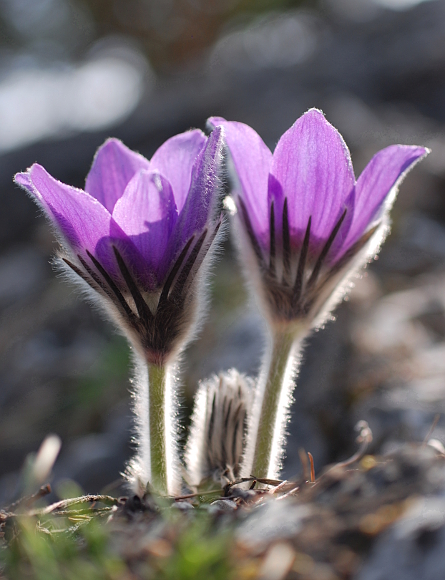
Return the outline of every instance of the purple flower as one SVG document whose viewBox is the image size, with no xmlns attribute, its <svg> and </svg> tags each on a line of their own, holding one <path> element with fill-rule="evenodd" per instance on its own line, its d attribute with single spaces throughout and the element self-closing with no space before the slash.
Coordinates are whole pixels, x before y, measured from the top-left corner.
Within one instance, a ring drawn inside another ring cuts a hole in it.
<svg viewBox="0 0 445 580">
<path fill-rule="evenodd" d="M 161 364 L 176 350 L 196 317 L 195 291 L 199 280 L 198 271 L 218 231 L 220 220 L 215 218 L 222 144 L 221 131 L 215 132 L 208 138 L 199 130 L 192 130 L 169 139 L 155 153 L 151 161 L 125 147 L 119 140 L 109 139 L 97 151 L 83 191 L 57 181 L 38 164 L 15 176 L 15 181 L 29 192 L 50 219 L 59 235 L 63 250 L 60 256 L 65 263 L 105 300 L 107 307 L 124 327 L 133 343 L 140 349 L 148 362 Z"/>
<path fill-rule="evenodd" d="M 298 119 L 279 141 L 273 154 L 254 130 L 247 125 L 214 117 L 208 120 L 212 127 L 224 126 L 226 140 L 229 151 L 229 167 L 234 178 L 233 190 L 241 226 L 241 252 L 245 254 L 246 263 L 254 266 L 248 271 L 259 279 L 260 294 L 268 315 L 275 321 L 285 321 L 308 319 L 319 325 L 321 312 L 344 277 L 376 253 L 378 246 L 387 230 L 387 213 L 401 179 L 416 162 L 429 152 L 424 147 L 395 145 L 383 149 L 374 156 L 356 181 L 349 152 L 342 137 L 318 109 L 311 109 Z"/>
</svg>

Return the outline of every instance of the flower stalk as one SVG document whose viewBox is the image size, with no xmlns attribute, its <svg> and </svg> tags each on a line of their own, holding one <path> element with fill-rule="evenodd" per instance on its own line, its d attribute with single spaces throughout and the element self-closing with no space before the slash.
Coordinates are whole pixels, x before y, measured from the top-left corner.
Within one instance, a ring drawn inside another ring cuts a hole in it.
<svg viewBox="0 0 445 580">
<path fill-rule="evenodd" d="M 168 419 L 166 411 L 166 393 L 167 371 L 166 367 L 154 364 L 148 364 L 149 415 L 150 449 L 150 457 L 151 485 L 154 490 L 163 495 L 167 495 L 168 491 L 167 464 L 167 449 L 166 436 L 169 426 L 166 425 Z"/>
<path fill-rule="evenodd" d="M 264 386 L 258 389 L 257 395 L 260 399 L 261 407 L 256 436 L 251 438 L 256 442 L 251 472 L 255 477 L 264 478 L 275 478 L 278 472 L 281 455 L 281 441 L 284 436 L 283 429 L 286 420 L 287 404 L 283 404 L 283 397 L 290 399 L 295 371 L 295 355 L 298 351 L 299 337 L 299 330 L 284 328 L 273 330 L 271 350 L 266 372 Z"/>
</svg>

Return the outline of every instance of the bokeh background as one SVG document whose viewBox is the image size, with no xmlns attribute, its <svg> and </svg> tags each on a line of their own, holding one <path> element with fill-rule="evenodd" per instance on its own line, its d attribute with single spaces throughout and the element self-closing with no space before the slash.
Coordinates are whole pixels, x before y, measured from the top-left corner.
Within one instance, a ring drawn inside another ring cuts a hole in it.
<svg viewBox="0 0 445 580">
<path fill-rule="evenodd" d="M 434 437 L 445 442 L 445 325 L 445 1 L 433 0 L 0 0 L 0 505 L 11 500 L 20 491 L 20 477 L 27 454 L 36 451 L 47 433 L 58 433 L 64 444 L 54 474 L 55 488 L 68 479 L 78 482 L 87 492 L 97 492 L 116 480 L 131 452 L 130 370 L 127 344 L 51 269 L 50 260 L 56 248 L 50 229 L 29 198 L 12 184 L 12 175 L 37 161 L 58 179 L 81 188 L 96 148 L 109 136 L 116 136 L 148 158 L 166 138 L 192 127 L 204 128 L 207 116 L 219 115 L 253 125 L 272 149 L 282 133 L 310 106 L 320 107 L 349 143 L 357 175 L 376 151 L 393 143 L 427 145 L 433 152 L 404 182 L 393 212 L 393 230 L 380 255 L 336 313 L 337 320 L 309 339 L 292 410 L 285 476 L 299 473 L 298 448 L 313 452 L 317 471 L 330 462 L 347 457 L 354 449 L 354 423 L 366 418 L 374 432 L 374 451 L 381 451 L 407 440 L 422 441 L 438 413 Z M 264 343 L 261 319 L 245 293 L 231 244 L 228 240 L 213 277 L 211 310 L 200 337 L 184 356 L 182 401 L 185 424 L 198 380 L 231 366 L 254 375 L 257 371 Z"/>
</svg>

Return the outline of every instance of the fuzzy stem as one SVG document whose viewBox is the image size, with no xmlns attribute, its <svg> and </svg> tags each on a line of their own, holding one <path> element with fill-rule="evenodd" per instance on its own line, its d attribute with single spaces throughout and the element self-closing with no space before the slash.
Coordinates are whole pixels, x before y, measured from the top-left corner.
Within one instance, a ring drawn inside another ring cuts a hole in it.
<svg viewBox="0 0 445 580">
<path fill-rule="evenodd" d="M 293 380 L 292 365 L 298 332 L 287 329 L 273 331 L 272 342 L 272 348 L 266 378 L 264 393 L 261 406 L 261 412 L 258 425 L 252 472 L 255 477 L 265 478 L 269 477 L 275 461 L 272 455 L 274 444 L 280 436 L 283 427 L 282 423 L 286 418 L 285 409 L 279 409 L 283 405 L 282 396 L 287 380 Z"/>
<path fill-rule="evenodd" d="M 168 492 L 167 472 L 166 435 L 166 387 L 167 371 L 165 367 L 152 364 L 148 364 L 149 411 L 150 447 L 151 485 L 155 491 L 166 496 Z"/>
</svg>

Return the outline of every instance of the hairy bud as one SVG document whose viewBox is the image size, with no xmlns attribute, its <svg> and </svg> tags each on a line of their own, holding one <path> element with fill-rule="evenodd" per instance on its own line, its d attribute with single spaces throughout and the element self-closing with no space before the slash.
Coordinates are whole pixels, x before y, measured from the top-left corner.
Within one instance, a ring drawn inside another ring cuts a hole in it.
<svg viewBox="0 0 445 580">
<path fill-rule="evenodd" d="M 221 485 L 235 481 L 240 475 L 240 468 L 245 446 L 246 430 L 251 398 L 252 380 L 232 368 L 227 372 L 214 376 L 208 380 L 201 383 L 196 394 L 190 434 L 186 449 L 186 464 L 191 484 L 198 485 L 206 482 Z"/>
</svg>

